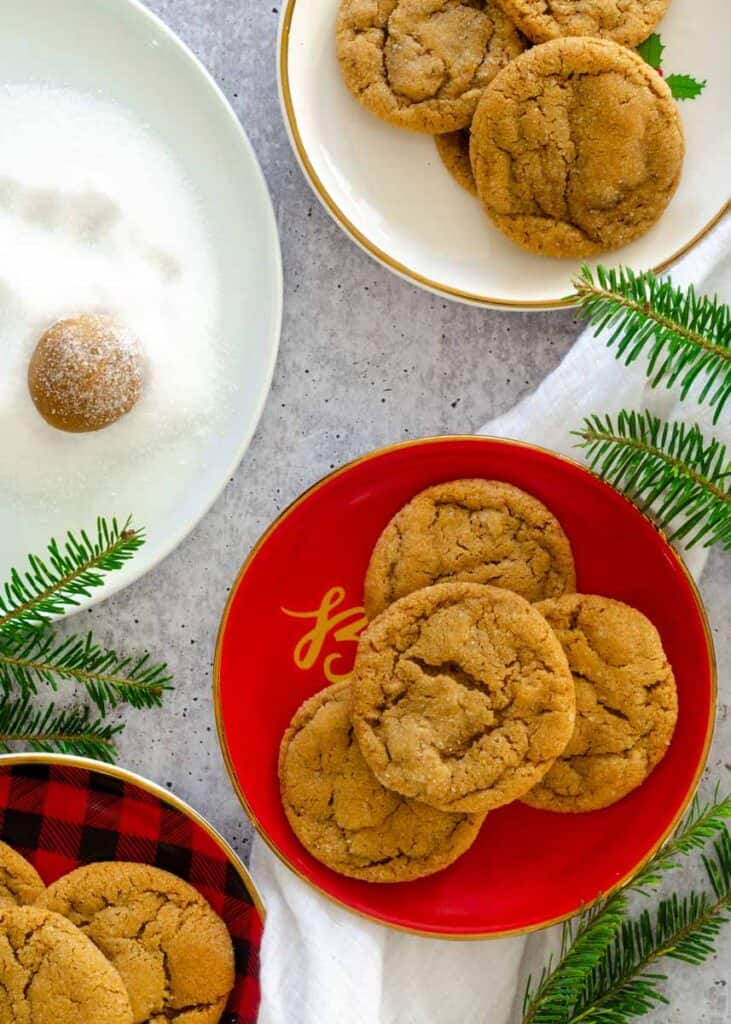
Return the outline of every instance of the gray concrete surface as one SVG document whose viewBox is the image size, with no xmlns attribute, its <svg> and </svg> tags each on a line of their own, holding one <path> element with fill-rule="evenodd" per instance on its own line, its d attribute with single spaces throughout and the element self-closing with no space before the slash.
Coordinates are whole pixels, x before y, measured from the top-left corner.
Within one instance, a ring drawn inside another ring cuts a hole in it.
<svg viewBox="0 0 731 1024">
<path fill-rule="evenodd" d="M 129 726 L 121 744 L 121 763 L 171 788 L 202 811 L 246 857 L 252 832 L 229 784 L 217 745 L 211 698 L 211 661 L 219 617 L 240 563 L 262 530 L 300 491 L 335 466 L 374 447 L 402 439 L 443 432 L 469 432 L 534 388 L 570 347 L 579 330 L 569 314 L 505 314 L 481 311 L 443 301 L 402 282 L 359 251 L 326 216 L 307 186 L 290 151 L 276 99 L 275 46 L 279 0 L 148 0 L 149 6 L 174 28 L 207 65 L 238 113 L 256 149 L 272 193 L 281 235 L 285 274 L 285 309 L 281 353 L 271 396 L 254 441 L 235 476 L 211 512 L 181 547 L 141 582 L 85 615 L 101 639 L 124 648 L 149 647 L 169 658 L 178 687 L 161 712 L 129 715 Z M 729 1019 L 728 991 L 731 929 L 727 929 L 720 956 L 700 970 L 673 965 L 672 1007 L 647 1018 L 650 1022 L 721 1024 Z M 722 706 L 708 774 L 729 789 L 731 734 L 727 704 L 731 644 L 727 621 L 731 558 L 715 555 L 702 585 L 712 618 L 721 669 Z"/>
</svg>

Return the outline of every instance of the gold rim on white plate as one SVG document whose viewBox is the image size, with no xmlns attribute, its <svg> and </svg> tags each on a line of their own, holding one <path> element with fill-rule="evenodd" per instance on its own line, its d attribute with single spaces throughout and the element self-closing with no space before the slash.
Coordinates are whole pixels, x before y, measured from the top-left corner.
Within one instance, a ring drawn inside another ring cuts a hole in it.
<svg viewBox="0 0 731 1024">
<path fill-rule="evenodd" d="M 334 200 L 317 173 L 309 156 L 299 128 L 292 97 L 289 66 L 289 53 L 292 21 L 298 0 L 287 0 L 281 19 L 278 48 L 278 62 L 280 98 L 286 126 L 294 152 L 311 187 L 326 210 L 340 227 L 365 251 L 379 262 L 403 278 L 423 288 L 448 298 L 490 308 L 529 311 L 553 310 L 570 308 L 576 304 L 575 295 L 569 295 L 560 299 L 530 300 L 513 300 L 487 296 L 453 287 L 427 277 L 395 259 L 371 241 L 347 216 Z M 669 257 L 652 268 L 654 273 L 660 273 L 668 269 L 701 242 L 731 209 L 730 198 L 704 227 Z"/>
</svg>

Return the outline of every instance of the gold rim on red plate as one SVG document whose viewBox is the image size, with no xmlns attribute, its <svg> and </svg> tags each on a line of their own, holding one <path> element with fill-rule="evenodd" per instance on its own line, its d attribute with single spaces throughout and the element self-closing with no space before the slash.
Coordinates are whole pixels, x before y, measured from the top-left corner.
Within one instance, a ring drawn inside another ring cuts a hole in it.
<svg viewBox="0 0 731 1024">
<path fill-rule="evenodd" d="M 331 902 L 366 920 L 394 930 L 423 937 L 458 941 L 496 939 L 529 934 L 569 920 L 578 913 L 579 909 L 541 923 L 500 932 L 457 934 L 424 931 L 394 924 L 378 917 L 353 908 L 324 890 L 298 869 L 271 840 L 252 809 L 236 775 L 226 737 L 221 704 L 221 681 L 220 674 L 223 639 L 232 605 L 251 564 L 259 552 L 279 526 L 292 515 L 297 508 L 324 485 L 355 467 L 394 451 L 449 441 L 481 441 L 522 448 L 546 454 L 595 476 L 587 467 L 568 457 L 531 443 L 482 435 L 441 435 L 392 444 L 355 458 L 317 481 L 290 504 L 272 523 L 256 542 L 240 568 L 225 605 L 216 641 L 213 674 L 213 697 L 217 734 L 227 773 L 238 798 L 257 833 L 273 853 L 298 877 Z M 637 865 L 615 884 L 583 908 L 588 909 L 600 899 L 624 887 L 651 859 L 672 834 L 688 808 L 697 789 L 708 759 L 715 726 L 718 696 L 717 664 L 711 630 L 704 604 L 696 582 L 679 554 L 652 520 L 622 495 L 615 492 L 646 519 L 663 538 L 690 586 L 703 627 L 709 664 L 711 691 L 710 707 L 703 750 L 684 801 L 660 838 Z"/>
</svg>

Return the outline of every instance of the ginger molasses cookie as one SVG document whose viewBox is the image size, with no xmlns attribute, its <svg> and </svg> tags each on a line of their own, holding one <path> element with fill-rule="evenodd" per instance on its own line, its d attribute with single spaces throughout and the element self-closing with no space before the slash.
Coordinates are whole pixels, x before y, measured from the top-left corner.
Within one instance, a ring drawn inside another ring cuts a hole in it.
<svg viewBox="0 0 731 1024">
<path fill-rule="evenodd" d="M 354 735 L 351 719 L 351 690 L 349 682 L 335 684 L 306 701 L 295 715 L 280 747 L 279 770 L 283 805 L 289 822 L 301 843 L 314 857 L 341 874 L 372 882 L 402 882 L 432 874 L 448 866 L 473 844 L 485 815 L 443 812 L 385 789 L 368 768 Z"/>
<path fill-rule="evenodd" d="M 93 943 L 63 917 L 47 910 L 28 906 L 1 906 L 0 914 L 0 1024 L 132 1024 L 130 1001 L 119 973 Z"/>
<path fill-rule="evenodd" d="M 353 677 L 353 723 L 366 763 L 386 787 L 444 810 L 481 813 L 518 799 L 540 781 L 566 746 L 575 726 L 575 689 L 565 654 L 545 619 L 523 598 L 506 590 L 466 583 L 444 583 L 415 592 L 393 604 L 367 627 L 360 640 Z"/>
<path fill-rule="evenodd" d="M 7 844 L 0 842 L 0 907 L 7 905 L 26 905 L 33 904 L 43 891 L 45 886 L 37 871 L 28 861 Z"/>
<path fill-rule="evenodd" d="M 456 182 L 473 195 L 478 195 L 470 160 L 470 133 L 468 128 L 458 131 L 435 136 L 435 144 L 442 162 Z"/>
<path fill-rule="evenodd" d="M 176 1019 L 194 1021 L 198 1024 L 218 1024 L 234 983 L 234 955 L 229 931 L 204 898 L 186 882 L 163 870 L 142 864 L 118 862 L 92 864 L 75 870 L 48 887 L 39 904 L 68 918 L 101 950 L 119 972 L 129 992 L 134 1024 Z"/>
<path fill-rule="evenodd" d="M 494 0 L 341 0 L 337 26 L 337 52 L 345 82 L 350 91 L 373 113 L 399 127 L 433 134 L 453 131 L 469 125 L 481 92 L 501 68 L 523 51 L 525 43 L 511 22 Z"/>
<path fill-rule="evenodd" d="M 364 603 L 368 616 L 372 618 L 397 599 L 411 592 L 436 583 L 454 581 L 487 584 L 515 591 L 531 602 L 573 591 L 575 587 L 575 568 L 570 544 L 559 523 L 548 509 L 534 497 L 507 483 L 478 479 L 466 479 L 436 485 L 420 493 L 401 509 L 385 528 L 374 549 L 366 574 Z"/>
<path fill-rule="evenodd" d="M 669 0 L 550 0 L 550 4 L 543 0 L 498 0 L 502 8 L 526 36 L 534 42 L 541 43 L 565 36 L 587 36 L 607 38 L 623 45 L 633 47 L 648 37 L 667 11 Z"/>
<path fill-rule="evenodd" d="M 143 355 L 138 339 L 112 317 L 104 314 L 84 314 L 77 317 L 57 322 L 44 333 L 33 352 L 28 371 L 28 384 L 31 397 L 39 412 L 50 425 L 63 431 L 75 433 L 97 431 L 109 426 L 128 413 L 141 397 L 143 385 Z"/>
<path fill-rule="evenodd" d="M 610 41 L 579 37 L 559 39 L 531 49 L 503 70 L 486 89 L 476 111 L 471 134 L 471 160 L 480 199 L 489 217 L 506 236 L 529 251 L 550 257 L 585 258 L 622 246 L 645 234 L 664 212 L 679 183 L 684 155 L 684 136 L 677 108 L 665 81 L 636 53 Z"/>
<path fill-rule="evenodd" d="M 540 603 L 536 608 L 545 616 L 565 650 L 576 686 L 577 712 L 575 730 L 566 749 L 542 781 L 522 800 L 533 807 L 562 812 L 583 812 L 610 806 L 641 785 L 665 754 L 673 736 L 678 713 L 675 681 L 657 630 L 641 612 L 621 602 L 598 596 L 574 594 Z"/>
</svg>

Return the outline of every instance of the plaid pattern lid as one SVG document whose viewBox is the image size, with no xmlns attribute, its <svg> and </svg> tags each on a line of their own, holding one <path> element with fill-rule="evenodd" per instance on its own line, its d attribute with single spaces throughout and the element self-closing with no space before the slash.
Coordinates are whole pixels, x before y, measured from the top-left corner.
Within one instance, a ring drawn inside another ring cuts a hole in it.
<svg viewBox="0 0 731 1024">
<path fill-rule="evenodd" d="M 0 838 L 30 860 L 47 885 L 78 866 L 92 862 L 117 860 L 147 863 L 176 874 L 195 887 L 222 918 L 231 932 L 235 953 L 236 983 L 221 1024 L 255 1024 L 259 1005 L 259 952 L 263 925 L 261 903 L 247 874 L 233 852 L 199 816 L 178 799 L 122 770 L 66 756 L 0 757 Z"/>
</svg>

